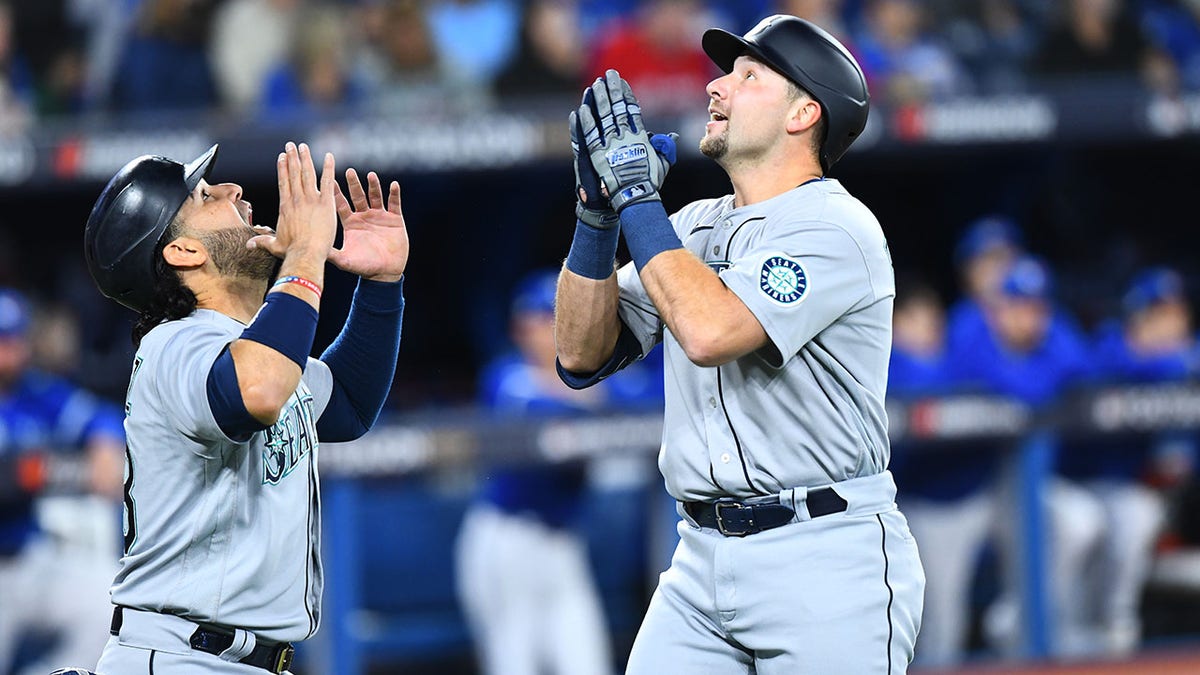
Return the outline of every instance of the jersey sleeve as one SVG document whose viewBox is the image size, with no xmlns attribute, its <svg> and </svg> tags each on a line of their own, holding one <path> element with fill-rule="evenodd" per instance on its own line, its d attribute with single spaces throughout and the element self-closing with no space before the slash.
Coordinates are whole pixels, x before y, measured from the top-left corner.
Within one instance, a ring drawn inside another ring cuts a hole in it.
<svg viewBox="0 0 1200 675">
<path fill-rule="evenodd" d="M 664 325 L 656 308 L 647 294 L 633 263 L 628 263 L 618 270 L 617 277 L 619 289 L 619 299 L 618 312 L 620 320 L 634 335 L 641 347 L 641 352 L 644 357 L 662 340 Z"/>
<path fill-rule="evenodd" d="M 167 420 L 184 435 L 198 440 L 237 443 L 222 431 L 210 406 L 207 391 L 208 375 L 215 361 L 228 344 L 237 338 L 213 324 L 196 322 L 184 326 L 167 337 L 157 349 L 146 353 L 134 381 L 136 387 L 139 381 L 150 387 Z M 219 445 L 202 444 L 211 455 L 200 455 L 210 459 L 216 457 L 220 451 Z"/>
<path fill-rule="evenodd" d="M 332 393 L 333 385 L 333 378 L 332 373 L 328 365 L 318 359 L 309 357 L 302 378 L 303 382 L 313 396 L 314 413 L 318 418 L 322 415 L 328 404 Z"/>
<path fill-rule="evenodd" d="M 793 226 L 782 234 L 764 238 L 719 274 L 723 282 L 750 310 L 761 324 L 778 353 L 765 353 L 768 363 L 780 368 L 807 343 L 841 316 L 876 299 L 877 295 L 866 258 L 857 241 L 844 229 L 832 224 L 816 222 Z"/>
</svg>

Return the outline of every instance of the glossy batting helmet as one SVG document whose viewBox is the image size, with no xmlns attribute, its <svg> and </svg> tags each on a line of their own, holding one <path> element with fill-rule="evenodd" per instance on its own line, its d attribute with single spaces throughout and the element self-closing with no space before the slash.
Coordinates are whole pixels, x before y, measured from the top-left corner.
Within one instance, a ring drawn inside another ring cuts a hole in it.
<svg viewBox="0 0 1200 675">
<path fill-rule="evenodd" d="M 715 28 L 705 31 L 702 40 L 703 48 L 712 60 L 727 73 L 732 71 L 735 60 L 743 54 L 748 54 L 768 65 L 801 87 L 822 105 L 827 127 L 826 136 L 820 148 L 819 157 L 823 170 L 828 171 L 864 129 L 868 117 L 869 95 L 863 71 L 850 53 L 838 40 L 821 28 L 803 19 L 781 14 L 765 18 L 743 37 Z"/>
<path fill-rule="evenodd" d="M 92 277 L 103 294 L 139 313 L 146 308 L 155 290 L 155 252 L 160 239 L 188 196 L 201 180 L 207 178 L 216 160 L 218 146 L 214 145 L 187 165 L 162 156 L 141 156 L 128 163 L 109 181 L 92 209 L 85 228 L 85 257 Z"/>
</svg>

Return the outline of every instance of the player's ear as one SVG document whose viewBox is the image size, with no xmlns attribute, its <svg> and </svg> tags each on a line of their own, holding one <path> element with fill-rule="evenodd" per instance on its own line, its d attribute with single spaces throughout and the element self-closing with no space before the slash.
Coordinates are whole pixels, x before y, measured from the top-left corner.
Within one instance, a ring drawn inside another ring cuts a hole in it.
<svg viewBox="0 0 1200 675">
<path fill-rule="evenodd" d="M 187 236 L 179 236 L 165 245 L 162 254 L 165 261 L 174 268 L 192 269 L 200 267 L 208 260 L 209 256 L 206 248 L 199 239 Z"/>
<path fill-rule="evenodd" d="M 789 116 L 786 129 L 788 133 L 799 133 L 815 126 L 823 112 L 820 103 L 808 96 L 801 96 L 794 101 L 789 110 Z"/>
</svg>

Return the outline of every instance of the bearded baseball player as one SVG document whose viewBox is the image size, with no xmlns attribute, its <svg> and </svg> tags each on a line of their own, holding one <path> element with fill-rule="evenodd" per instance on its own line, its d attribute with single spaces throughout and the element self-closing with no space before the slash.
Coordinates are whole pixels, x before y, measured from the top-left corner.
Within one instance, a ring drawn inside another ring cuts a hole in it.
<svg viewBox="0 0 1200 675">
<path fill-rule="evenodd" d="M 358 438 L 373 425 L 389 390 L 396 363 L 403 306 L 401 282 L 409 251 L 397 182 L 386 199 L 377 176 L 371 172 L 365 192 L 354 170 L 348 171 L 349 201 L 335 185 L 333 155 L 326 155 L 319 182 L 308 147 L 289 143 L 277 160 L 280 212 L 276 229 L 252 226 L 251 208 L 236 183 L 208 184 L 218 147 L 185 165 L 163 157 L 141 156 L 120 169 L 100 195 L 85 229 L 85 256 L 100 291 L 140 314 L 132 336 L 137 349 L 126 400 L 125 548 L 111 593 L 115 608 L 110 637 L 96 668 L 101 675 L 286 672 L 293 654 L 292 643 L 313 636 L 321 619 L 320 504 L 317 463 L 319 440 L 342 441 Z M 319 360 L 310 358 L 327 261 L 360 277 L 344 329 Z M 345 233 L 343 248 L 332 248 L 339 216 Z"/>
<path fill-rule="evenodd" d="M 666 363 L 666 410 L 660 466 L 670 493 L 678 500 L 680 544 L 660 581 L 629 657 L 628 674 L 906 673 L 919 627 L 925 581 L 915 542 L 895 502 L 884 402 L 895 282 L 886 240 L 874 215 L 826 173 L 865 127 L 869 99 L 863 73 L 848 51 L 825 31 L 799 18 L 777 14 L 764 20 L 742 38 L 713 28 L 703 35 L 704 50 L 727 74 L 708 84 L 710 118 L 699 148 L 728 173 L 734 194 L 695 202 L 668 217 L 657 193 L 664 179 L 630 87 L 614 70 L 593 85 L 571 120 L 578 143 L 579 223 L 558 287 L 556 324 L 560 376 L 573 387 L 588 387 L 663 343 Z M 624 233 L 633 261 L 613 274 L 618 229 Z"/>
</svg>

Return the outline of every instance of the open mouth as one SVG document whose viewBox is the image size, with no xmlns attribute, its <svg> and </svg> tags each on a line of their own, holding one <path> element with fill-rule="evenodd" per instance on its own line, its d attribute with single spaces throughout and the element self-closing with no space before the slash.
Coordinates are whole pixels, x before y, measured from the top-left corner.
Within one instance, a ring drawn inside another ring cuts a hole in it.
<svg viewBox="0 0 1200 675">
<path fill-rule="evenodd" d="M 728 118 L 723 114 L 713 110 L 710 110 L 710 121 L 715 122 L 726 121 Z"/>
</svg>

